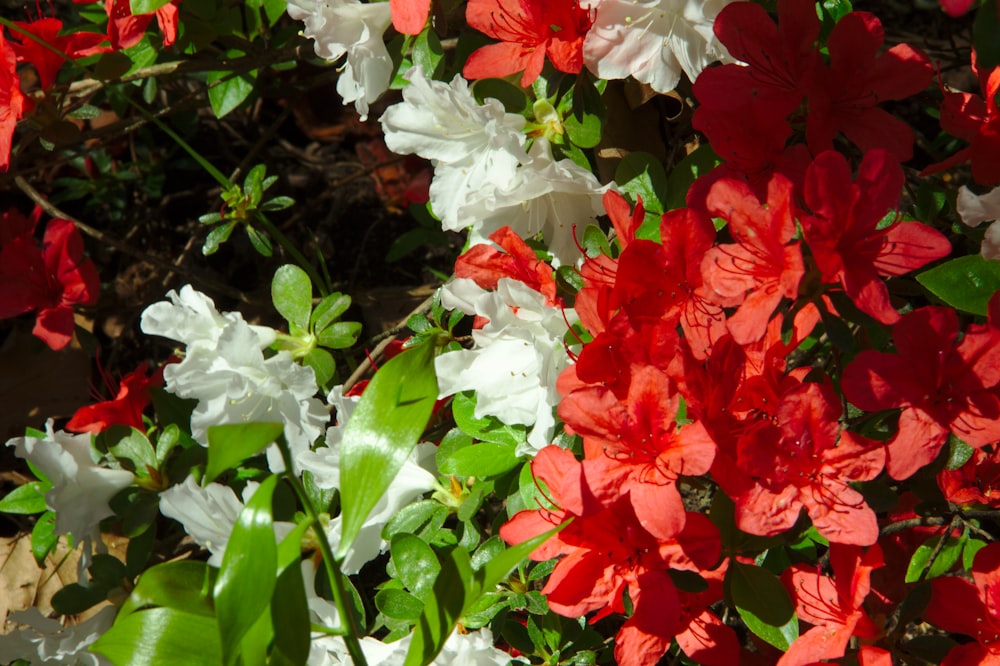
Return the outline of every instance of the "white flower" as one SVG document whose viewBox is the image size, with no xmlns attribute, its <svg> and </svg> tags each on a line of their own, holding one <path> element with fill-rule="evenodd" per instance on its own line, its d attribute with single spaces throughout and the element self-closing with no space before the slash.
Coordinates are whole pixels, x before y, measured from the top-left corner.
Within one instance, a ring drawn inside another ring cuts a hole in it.
<svg viewBox="0 0 1000 666">
<path fill-rule="evenodd" d="M 963 223 L 970 227 L 975 227 L 986 221 L 992 222 L 986 231 L 981 247 L 981 253 L 984 258 L 990 260 L 1000 260 L 1000 186 L 981 196 L 976 196 L 968 187 L 962 186 L 959 191 L 956 203 L 956 208 Z"/>
<path fill-rule="evenodd" d="M 212 555 L 208 562 L 211 566 L 221 566 L 224 551 L 239 514 L 244 505 L 230 487 L 216 483 L 211 483 L 202 488 L 192 476 L 188 476 L 183 483 L 172 486 L 160 494 L 160 512 L 165 516 L 180 522 L 186 532 L 199 545 L 209 550 Z"/>
<path fill-rule="evenodd" d="M 693 83 L 704 67 L 715 61 L 733 61 L 723 45 L 717 41 L 713 32 L 715 16 L 732 0 L 600 0 L 587 3 L 591 8 L 596 7 L 595 21 L 584 40 L 584 61 L 590 71 L 602 79 L 623 79 L 630 75 L 661 93 L 669 92 L 677 86 L 682 70 Z"/>
<path fill-rule="evenodd" d="M 362 3 L 357 0 L 288 0 L 288 14 L 292 19 L 304 21 L 303 35 L 314 40 L 317 55 L 328 60 L 336 60 L 347 54 L 347 60 L 338 80 L 337 89 L 345 103 L 353 103 L 363 122 L 367 118 L 370 105 L 389 88 L 394 68 L 391 57 L 384 43 L 384 34 L 391 22 L 391 8 L 386 2 Z"/>
<path fill-rule="evenodd" d="M 129 471 L 109 469 L 95 463 L 91 456 L 91 434 L 76 435 L 54 430 L 51 418 L 46 425 L 46 437 L 42 439 L 31 437 L 20 437 L 9 440 L 5 445 L 15 447 L 16 456 L 28 460 L 39 468 L 53 484 L 45 496 L 46 506 L 56 513 L 55 532 L 62 534 L 71 534 L 75 542 L 93 539 L 100 541 L 99 521 L 114 514 L 109 505 L 110 499 L 121 490 L 131 485 L 134 478 Z"/>
<path fill-rule="evenodd" d="M 552 411 L 560 399 L 555 386 L 558 376 L 570 361 L 562 342 L 571 322 L 576 322 L 575 311 L 546 306 L 543 295 L 520 282 L 509 278 L 501 278 L 494 292 L 485 291 L 473 302 L 474 310 L 465 312 L 490 319 L 486 325 L 471 332 L 476 348 L 445 353 L 434 359 L 441 397 L 472 389 L 477 395 L 476 417 L 494 416 L 504 423 L 532 426 L 527 443 L 518 448 L 517 453 L 532 455 L 550 443 L 555 423 Z M 459 279 L 445 287 L 442 303 L 453 303 L 448 293 L 454 284 L 467 293 L 460 300 L 467 300 L 471 287 Z"/>
<path fill-rule="evenodd" d="M 36 607 L 12 613 L 8 616 L 8 622 L 22 627 L 6 634 L 0 634 L 0 663 L 8 664 L 18 659 L 26 660 L 31 666 L 37 666 L 58 664 L 65 666 L 103 666 L 111 663 L 86 649 L 111 627 L 117 612 L 115 606 L 107 606 L 91 618 L 72 627 L 64 627 L 59 621 L 44 617 Z"/>
<path fill-rule="evenodd" d="M 180 397 L 198 400 L 191 422 L 192 436 L 201 443 L 207 444 L 206 430 L 212 425 L 254 422 L 275 422 L 284 424 L 284 435 L 294 453 L 306 451 L 323 432 L 328 416 L 321 402 L 314 397 L 317 390 L 314 371 L 294 362 L 289 352 L 283 351 L 266 358 L 262 351 L 274 338 L 273 328 L 249 326 L 239 313 L 217 313 L 210 299 L 190 288 L 184 288 L 179 296 L 173 292 L 168 295 L 174 303 L 161 302 L 151 305 L 143 314 L 141 324 L 143 332 L 169 337 L 187 345 L 185 358 L 179 363 L 167 365 L 164 370 L 166 390 Z M 284 469 L 273 446 L 268 457 L 272 470 Z"/>
<path fill-rule="evenodd" d="M 553 265 L 574 264 L 581 256 L 575 236 L 604 213 L 602 198 L 608 186 L 603 186 L 589 170 L 585 170 L 569 159 L 555 161 L 549 143 L 543 139 L 535 141 L 530 150 L 530 160 L 518 169 L 515 180 L 507 185 L 490 185 L 473 194 L 469 201 L 460 209 L 460 218 L 472 224 L 470 239 L 472 244 L 487 243 L 489 234 L 504 226 L 508 226 L 523 238 L 530 238 L 541 233 L 548 248 L 554 257 Z"/>
<path fill-rule="evenodd" d="M 431 664 L 435 666 L 506 666 L 512 661 L 511 655 L 496 648 L 491 631 L 487 627 L 478 631 L 463 633 L 453 631 L 437 656 Z M 406 654 L 412 640 L 412 633 L 398 641 L 386 644 L 371 637 L 365 637 L 360 640 L 360 644 L 369 666 L 396 666 L 404 662 Z M 308 662 L 309 666 L 338 666 L 352 663 L 342 637 L 314 637 Z M 525 663 L 519 660 L 513 660 L 517 664 Z"/>
<path fill-rule="evenodd" d="M 459 230 L 471 223 L 459 217 L 459 209 L 472 194 L 488 184 L 505 186 L 513 182 L 518 164 L 528 159 L 524 149 L 525 137 L 521 132 L 526 120 L 520 115 L 507 113 L 499 101 L 489 98 L 481 106 L 474 98 L 465 79 L 457 74 L 450 84 L 427 79 L 420 68 L 413 68 L 406 74 L 410 83 L 403 91 L 403 101 L 388 108 L 381 118 L 387 146 L 397 154 L 415 153 L 434 162 L 435 172 L 430 188 L 430 204 L 446 230 Z"/>
</svg>

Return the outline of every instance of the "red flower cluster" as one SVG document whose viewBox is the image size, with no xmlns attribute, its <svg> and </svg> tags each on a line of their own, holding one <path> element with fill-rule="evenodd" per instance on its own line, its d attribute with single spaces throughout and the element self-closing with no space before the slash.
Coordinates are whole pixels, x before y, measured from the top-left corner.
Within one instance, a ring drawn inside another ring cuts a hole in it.
<svg viewBox="0 0 1000 666">
<path fill-rule="evenodd" d="M 0 318 L 12 317 L 31 311 L 38 312 L 33 333 L 53 349 L 62 349 L 70 342 L 74 329 L 73 305 L 95 305 L 99 292 L 99 278 L 96 267 L 90 259 L 85 258 L 83 240 L 73 223 L 62 219 L 51 219 L 46 227 L 42 247 L 38 246 L 33 234 L 40 217 L 41 209 L 36 209 L 32 216 L 27 219 L 15 209 L 8 210 L 0 220 Z"/>
</svg>

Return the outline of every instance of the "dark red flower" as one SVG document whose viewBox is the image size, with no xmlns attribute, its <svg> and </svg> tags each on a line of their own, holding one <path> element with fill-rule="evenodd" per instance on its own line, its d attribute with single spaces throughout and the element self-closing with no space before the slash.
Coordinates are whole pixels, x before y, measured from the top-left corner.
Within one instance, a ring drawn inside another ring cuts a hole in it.
<svg viewBox="0 0 1000 666">
<path fill-rule="evenodd" d="M 975 450 L 967 462 L 957 469 L 943 469 L 937 476 L 937 483 L 947 501 L 962 506 L 978 504 L 1000 509 L 1000 446 L 996 446 L 990 451 L 985 448 Z"/>
<path fill-rule="evenodd" d="M 74 329 L 73 304 L 92 305 L 96 303 L 99 291 L 99 277 L 93 262 L 85 258 L 83 240 L 73 223 L 63 219 L 53 219 L 48 223 L 41 250 L 30 233 L 18 235 L 0 249 L 0 318 L 12 317 L 34 310 L 38 311 L 33 333 L 54 349 L 63 349 L 71 340 Z"/>
<path fill-rule="evenodd" d="M 578 0 L 469 0 L 466 11 L 466 18 L 469 26 L 501 42 L 479 48 L 469 56 L 463 69 L 463 74 L 467 79 L 498 78 L 523 71 L 521 85 L 528 88 L 541 72 L 546 56 L 557 70 L 574 74 L 579 73 L 583 64 L 583 40 L 593 20 L 588 11 L 580 7 Z"/>
<path fill-rule="evenodd" d="M 181 0 L 174 0 L 162 6 L 153 13 L 133 16 L 130 0 L 105 0 L 105 10 L 109 18 L 108 31 L 108 36 L 114 49 L 125 49 L 135 45 L 142 39 L 150 23 L 155 18 L 163 35 L 162 46 L 171 46 L 176 40 L 178 29 L 178 4 Z"/>
<path fill-rule="evenodd" d="M 57 72 L 67 59 L 76 59 L 109 51 L 111 47 L 101 44 L 109 39 L 103 34 L 84 32 L 77 32 L 62 36 L 63 22 L 56 18 L 46 17 L 30 22 L 18 22 L 16 25 L 63 53 L 65 57 L 60 56 L 33 39 L 23 35 L 19 36 L 21 42 L 12 44 L 19 61 L 30 63 L 37 71 L 42 89 L 48 89 L 55 81 Z"/>
<path fill-rule="evenodd" d="M 889 294 L 882 277 L 898 276 L 949 254 L 952 247 L 944 236 L 929 226 L 916 222 L 899 222 L 880 230 L 879 225 L 885 214 L 897 208 L 904 181 L 904 174 L 896 159 L 887 151 L 875 149 L 866 153 L 860 166 L 856 182 L 851 182 L 850 167 L 842 154 L 832 151 L 823 152 L 807 169 L 804 200 L 815 215 L 801 217 L 806 242 L 825 282 L 840 284 L 859 309 L 885 324 L 894 324 L 900 317 L 889 302 Z"/>
</svg>

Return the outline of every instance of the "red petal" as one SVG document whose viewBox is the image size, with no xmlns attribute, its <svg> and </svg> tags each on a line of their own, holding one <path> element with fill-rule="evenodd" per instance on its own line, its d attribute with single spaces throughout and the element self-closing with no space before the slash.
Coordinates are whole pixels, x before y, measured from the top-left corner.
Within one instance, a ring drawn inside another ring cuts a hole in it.
<svg viewBox="0 0 1000 666">
<path fill-rule="evenodd" d="M 393 27 L 400 33 L 410 35 L 417 35 L 421 33 L 426 25 L 430 9 L 430 0 L 390 0 Z"/>
</svg>

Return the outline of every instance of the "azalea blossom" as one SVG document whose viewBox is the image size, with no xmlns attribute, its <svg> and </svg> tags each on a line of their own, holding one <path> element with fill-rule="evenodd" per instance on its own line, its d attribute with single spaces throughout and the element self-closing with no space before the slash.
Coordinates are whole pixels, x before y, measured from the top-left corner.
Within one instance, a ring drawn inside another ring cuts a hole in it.
<svg viewBox="0 0 1000 666">
<path fill-rule="evenodd" d="M 137 369 L 122 378 L 119 389 L 115 398 L 82 407 L 76 411 L 65 427 L 68 431 L 98 433 L 112 425 L 126 425 L 144 431 L 143 411 L 151 404 L 150 387 L 158 387 L 163 385 L 162 372 L 157 372 L 147 377 L 147 363 L 143 362 Z"/>
<path fill-rule="evenodd" d="M 716 61 L 733 61 L 713 32 L 713 23 L 717 15 L 731 0 L 592 0 L 584 5 L 596 9 L 595 19 L 584 40 L 584 61 L 590 71 L 602 79 L 622 79 L 630 76 L 661 93 L 669 92 L 677 86 L 682 72 L 693 82 L 705 67 Z"/>
<path fill-rule="evenodd" d="M 514 179 L 508 184 L 485 184 L 483 188 L 473 192 L 459 210 L 459 217 L 471 226 L 469 237 L 472 244 L 485 243 L 490 234 L 504 226 L 510 227 L 524 239 L 541 234 L 553 258 L 553 265 L 573 265 L 581 257 L 577 238 L 588 224 L 596 224 L 597 217 L 603 214 L 602 198 L 609 186 L 602 186 L 592 173 L 568 159 L 555 160 L 549 142 L 538 138 L 529 149 L 529 160 L 517 168 Z"/>
<path fill-rule="evenodd" d="M 384 33 L 393 20 L 393 6 L 385 2 L 362 3 L 358 0 L 288 0 L 288 15 L 305 23 L 304 36 L 314 40 L 316 55 L 331 61 L 338 60 L 346 54 L 347 58 L 338 80 L 337 89 L 345 103 L 353 103 L 363 122 L 367 118 L 370 104 L 380 97 L 389 87 L 394 69 L 391 57 L 384 43 Z"/>
<path fill-rule="evenodd" d="M 66 666 L 110 666 L 110 662 L 102 656 L 89 651 L 88 647 L 92 644 L 112 626 L 118 609 L 110 604 L 88 619 L 69 627 L 54 619 L 45 617 L 36 607 L 10 613 L 7 618 L 8 627 L 18 627 L 8 633 L 0 634 L 0 662 L 7 664 L 23 659 L 31 666 L 48 666 L 52 664 L 60 664 Z"/>
<path fill-rule="evenodd" d="M 50 418 L 46 424 L 46 435 L 42 438 L 28 436 L 9 439 L 5 445 L 15 448 L 15 455 L 36 465 L 53 485 L 45 494 L 45 505 L 56 514 L 55 531 L 60 534 L 71 534 L 75 542 L 100 539 L 99 522 L 114 513 L 108 504 L 111 498 L 121 490 L 131 485 L 134 478 L 131 472 L 120 469 L 110 469 L 94 462 L 91 455 L 91 436 L 87 434 L 76 435 L 54 430 L 53 422 Z"/>
<path fill-rule="evenodd" d="M 458 75 L 448 84 L 428 79 L 418 66 L 406 73 L 409 84 L 403 91 L 403 101 L 388 108 L 380 119 L 388 148 L 399 154 L 415 153 L 433 162 L 434 175 L 430 188 L 430 204 L 445 229 L 458 231 L 475 222 L 464 217 L 460 210 L 474 194 L 487 187 L 508 188 L 514 183 L 518 164 L 530 161 L 523 147 L 526 139 L 522 131 L 526 121 L 523 116 L 506 112 L 500 101 L 490 98 L 480 105 L 473 96 L 465 79 Z"/>
<path fill-rule="evenodd" d="M 242 501 L 230 487 L 217 483 L 211 483 L 203 487 L 190 475 L 181 483 L 175 485 L 160 493 L 159 510 L 163 515 L 180 523 L 188 535 L 199 545 L 207 549 L 212 554 L 207 563 L 217 567 L 221 565 L 225 549 L 239 514 L 258 484 L 248 484 Z"/>
<path fill-rule="evenodd" d="M 513 659 L 511 655 L 495 647 L 493 634 L 487 626 L 477 631 L 453 631 L 434 660 L 430 662 L 430 666 L 507 666 L 511 664 L 525 664 L 522 659 Z M 361 637 L 360 645 L 369 666 L 397 666 L 404 662 L 412 640 L 412 634 L 408 634 L 399 640 L 391 643 L 384 643 L 371 636 Z M 313 638 L 308 662 L 309 666 L 350 666 L 353 662 L 341 637 L 316 634 Z"/>
<path fill-rule="evenodd" d="M 562 341 L 569 327 L 577 319 L 573 311 L 547 306 L 543 295 L 520 282 L 509 278 L 500 278 L 495 291 L 486 292 L 469 280 L 458 279 L 446 288 L 442 300 L 446 307 L 462 306 L 464 312 L 490 320 L 482 328 L 473 330 L 474 348 L 445 353 L 436 357 L 435 366 L 441 398 L 469 389 L 477 392 L 476 418 L 494 416 L 504 423 L 532 426 L 526 442 L 518 447 L 517 453 L 532 455 L 550 442 L 555 425 L 552 411 L 560 399 L 555 387 L 558 375 L 570 362 Z M 454 289 L 468 288 L 475 296 L 463 302 L 452 301 L 448 295 Z"/>
<path fill-rule="evenodd" d="M 88 32 L 76 32 L 66 35 L 59 34 L 63 31 L 63 21 L 53 17 L 42 17 L 35 21 L 15 23 L 18 27 L 61 52 L 61 56 L 28 36 L 15 34 L 20 39 L 20 43 L 14 43 L 13 47 L 19 61 L 29 63 L 36 69 L 42 89 L 46 90 L 53 85 L 58 71 L 67 60 L 73 60 L 110 51 L 111 47 L 107 45 L 108 39 L 105 35 Z"/>
<path fill-rule="evenodd" d="M 1000 186 L 985 194 L 977 196 L 967 186 L 962 186 L 959 190 L 956 202 L 956 209 L 963 223 L 970 227 L 976 227 L 986 221 L 992 222 L 987 228 L 981 246 L 981 254 L 986 259 L 1000 261 L 1000 205 Z"/>
<path fill-rule="evenodd" d="M 17 72 L 17 56 L 11 44 L 4 35 L 4 30 L 0 30 L 0 172 L 6 172 L 9 167 L 14 133 L 17 123 L 31 107 L 31 99 L 25 97 L 20 88 L 20 79 Z"/>
</svg>

